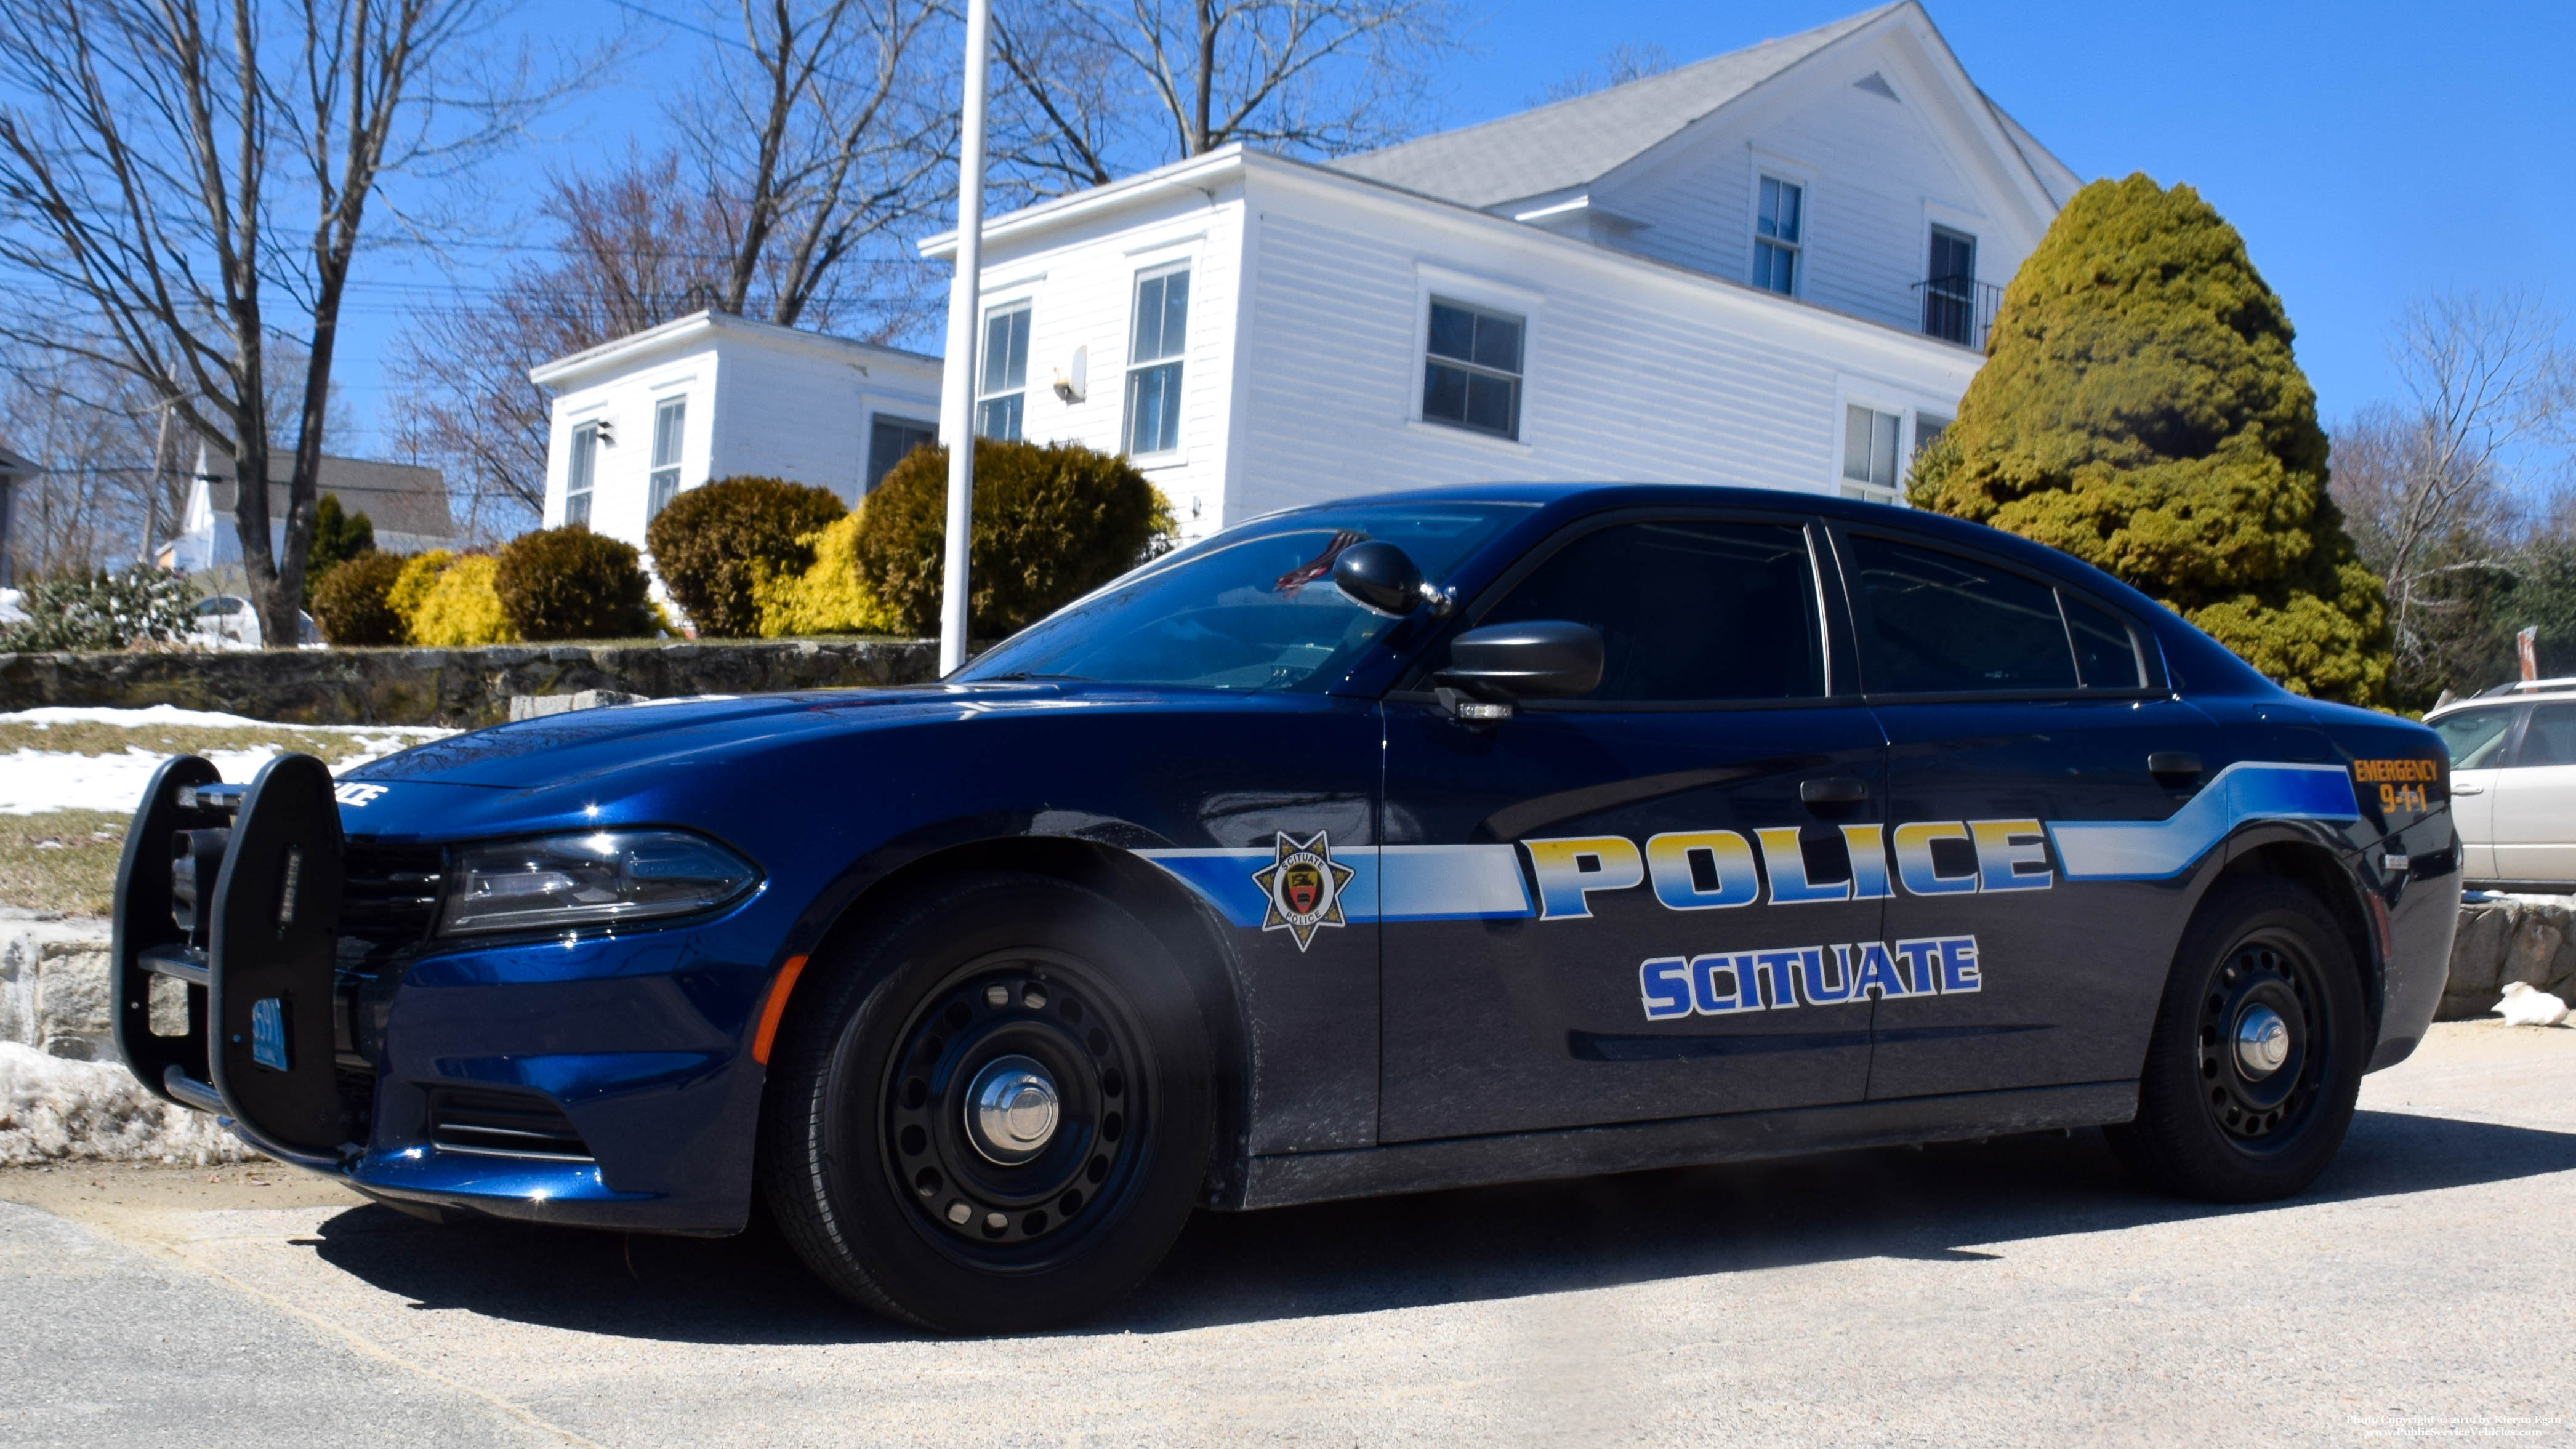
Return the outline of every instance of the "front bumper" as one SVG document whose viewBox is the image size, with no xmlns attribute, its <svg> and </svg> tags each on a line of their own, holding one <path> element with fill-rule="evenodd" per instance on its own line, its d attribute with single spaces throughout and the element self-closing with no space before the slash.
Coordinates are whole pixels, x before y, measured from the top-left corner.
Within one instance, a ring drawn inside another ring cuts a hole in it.
<svg viewBox="0 0 2576 1449">
<path fill-rule="evenodd" d="M 205 762 L 181 758 L 163 766 L 136 817 L 117 885 L 114 1006 L 120 1050 L 145 1087 L 178 1104 L 215 1114 L 250 1147 L 397 1205 L 574 1225 L 697 1234 L 737 1232 L 746 1223 L 762 1071 L 748 1049 L 784 926 L 761 891 L 710 920 L 627 934 L 499 941 L 458 950 L 432 940 L 440 849 L 343 838 L 320 763 L 291 755 L 270 763 L 247 789 L 219 787 Z M 197 910 L 165 854 L 179 831 L 228 832 L 211 896 Z M 185 987 L 188 1029 L 176 1037 L 151 1032 L 151 995 Z"/>
</svg>

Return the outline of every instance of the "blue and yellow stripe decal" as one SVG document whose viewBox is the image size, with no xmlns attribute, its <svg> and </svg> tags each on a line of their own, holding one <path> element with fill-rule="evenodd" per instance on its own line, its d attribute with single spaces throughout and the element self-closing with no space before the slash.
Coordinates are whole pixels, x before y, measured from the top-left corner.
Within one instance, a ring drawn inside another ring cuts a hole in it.
<svg viewBox="0 0 2576 1449">
<path fill-rule="evenodd" d="M 2224 769 L 2174 815 L 2160 822 L 2051 822 L 2046 826 L 2062 872 L 2069 881 L 2159 880 L 2178 876 L 2243 824 L 2271 820 L 2353 821 L 2360 818 L 2351 780 L 2343 766 L 2241 761 Z"/>
<path fill-rule="evenodd" d="M 2222 770 L 2173 816 L 2161 821 L 2068 821 L 2044 823 L 2057 875 L 2072 882 L 2170 879 L 2183 873 L 2240 827 L 2253 822 L 2292 820 L 2350 822 L 2360 818 L 2350 777 L 2341 766 L 2241 761 Z M 1355 846 L 1333 851 L 1331 861 L 1354 872 L 1337 896 L 1342 918 L 1352 924 L 1532 918 L 1541 915 L 1517 844 Z M 1180 880 L 1237 928 L 1263 926 L 1271 902 L 1255 875 L 1278 859 L 1275 847 L 1146 849 L 1134 852 Z M 2053 877 L 2043 871 L 1998 882 L 1986 877 L 1961 877 L 1949 889 L 1983 890 L 2045 888 Z M 1635 845 L 1604 839 L 1598 845 L 1625 849 L 1633 866 L 1624 877 L 1587 876 L 1585 890 L 1622 889 L 1642 883 Z M 1934 822 L 1963 840 L 1991 823 Z M 1757 897 L 1748 889 L 1738 898 L 1690 905 L 1752 905 Z M 1881 868 L 1878 887 L 1858 898 L 1881 898 L 1890 893 Z M 1980 856 L 2001 846 L 1979 838 Z M 2037 838 L 2032 836 L 2026 849 L 2037 866 Z M 1908 875 L 1908 895 L 1927 893 Z M 1780 903 L 1777 882 L 1762 898 Z M 1576 916 L 1589 912 L 1551 911 L 1550 916 Z M 1898 829 L 1899 856 L 1907 843 Z M 1739 869 L 1752 869 L 1748 852 Z"/>
</svg>

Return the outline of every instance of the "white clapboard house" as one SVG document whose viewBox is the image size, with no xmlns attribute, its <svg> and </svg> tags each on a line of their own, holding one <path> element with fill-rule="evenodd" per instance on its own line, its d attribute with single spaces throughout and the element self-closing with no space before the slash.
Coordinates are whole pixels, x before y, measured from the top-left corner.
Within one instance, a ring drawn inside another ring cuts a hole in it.
<svg viewBox="0 0 2576 1449">
<path fill-rule="evenodd" d="M 1611 479 L 1744 485 L 1898 501 L 1906 459 L 1950 419 L 1981 355 L 1996 296 L 2079 181 L 1975 86 L 1915 0 L 1585 96 L 1322 165 L 1235 146 L 986 221 L 977 431 L 1126 452 L 1172 500 L 1189 535 L 1284 506 L 1389 488 L 1508 479 Z M 857 491 L 881 463 L 879 418 L 920 426 L 937 417 L 933 361 L 724 320 L 694 317 L 537 372 L 559 391 L 548 521 L 577 516 L 632 539 L 655 497 L 710 476 L 760 470 Z M 666 452 L 650 419 L 667 406 L 707 422 Z M 581 440 L 592 416 L 615 419 L 617 464 Z M 760 382 L 732 390 L 733 338 L 760 358 Z M 658 495 L 641 464 L 647 447 L 678 472 Z M 935 237 L 924 253 L 951 256 L 955 238 Z"/>
<path fill-rule="evenodd" d="M 345 513 L 367 515 L 377 547 L 385 552 L 412 553 L 455 547 L 456 539 L 443 477 L 438 468 L 325 455 L 319 459 L 316 494 L 335 496 Z M 160 543 L 154 556 L 161 567 L 183 572 L 238 568 L 243 559 L 235 516 L 239 492 L 233 461 L 222 451 L 200 441 L 177 533 Z M 269 512 L 272 558 L 282 552 L 293 456 L 276 450 L 270 454 Z"/>
</svg>

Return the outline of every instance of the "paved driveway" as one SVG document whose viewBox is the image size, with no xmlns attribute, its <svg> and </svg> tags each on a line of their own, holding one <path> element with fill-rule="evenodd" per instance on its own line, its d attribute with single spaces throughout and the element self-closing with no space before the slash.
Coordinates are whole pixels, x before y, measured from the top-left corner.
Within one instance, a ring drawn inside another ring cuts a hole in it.
<svg viewBox="0 0 2576 1449">
<path fill-rule="evenodd" d="M 50 1207 L 0 1210 L 0 1441 L 293 1445 L 321 1431 L 364 1442 L 677 1444 L 1393 1443 L 2338 1444 L 2395 1440 L 2576 1443 L 2576 1033 L 2471 1024 L 2443 1027 L 2412 1063 L 2369 1080 L 2351 1141 L 2313 1196 L 2288 1205 L 2228 1210 L 2146 1197 L 2125 1186 L 2093 1133 L 1202 1218 L 1144 1293 L 1112 1318 L 1077 1331 L 1002 1341 L 929 1340 L 843 1309 L 768 1246 L 489 1226 L 437 1229 L 310 1185 L 256 1191 L 190 1174 L 0 1174 L 0 1193 Z"/>
</svg>

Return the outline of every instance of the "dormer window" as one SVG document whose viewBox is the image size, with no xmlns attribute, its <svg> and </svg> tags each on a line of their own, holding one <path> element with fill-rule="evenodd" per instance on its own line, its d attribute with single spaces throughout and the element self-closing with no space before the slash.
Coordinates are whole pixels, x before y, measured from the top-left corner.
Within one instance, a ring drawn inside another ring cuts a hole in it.
<svg viewBox="0 0 2576 1449">
<path fill-rule="evenodd" d="M 1796 295 L 1797 273 L 1802 249 L 1803 185 L 1765 174 L 1761 176 L 1752 284 L 1785 295 Z"/>
</svg>

